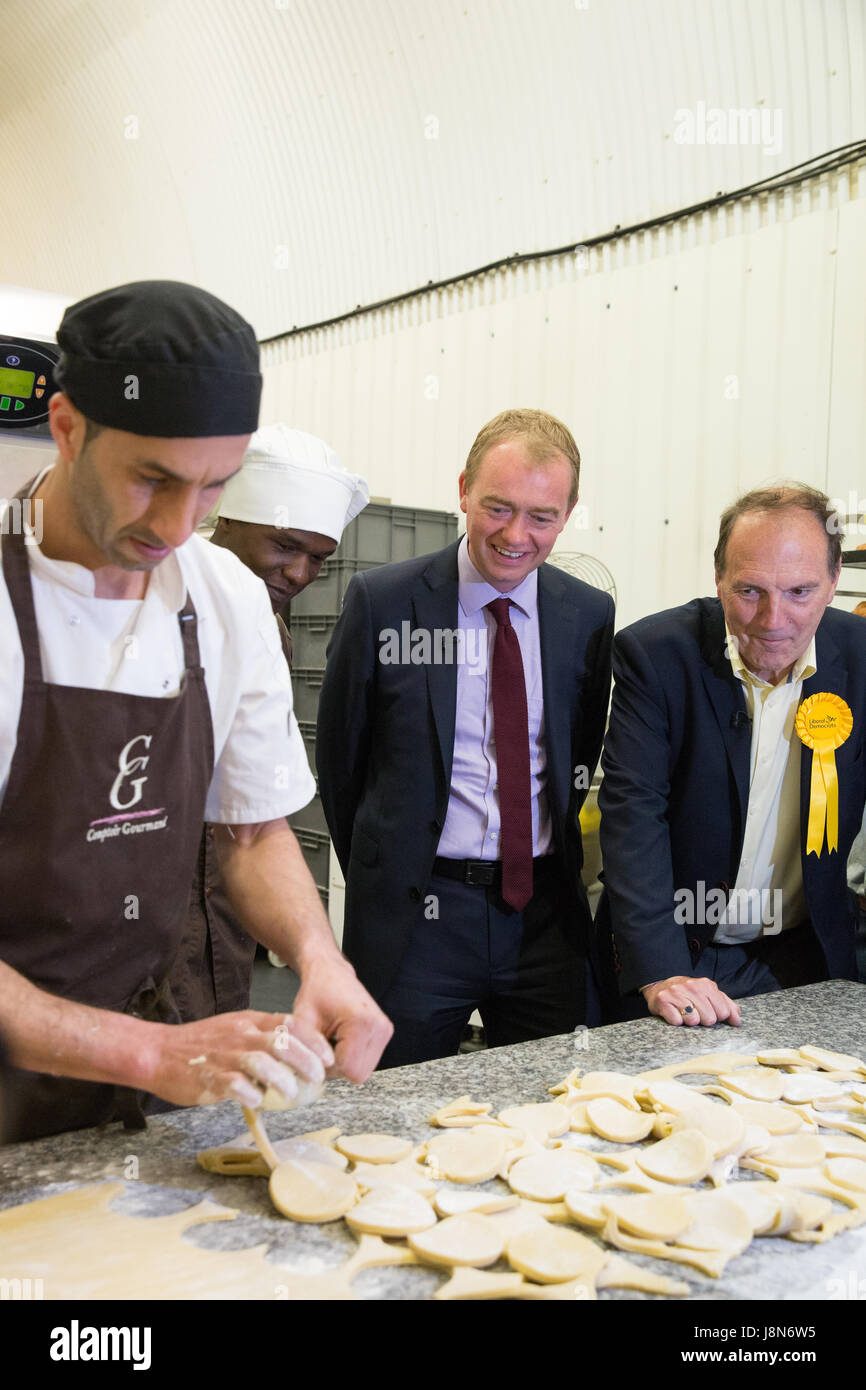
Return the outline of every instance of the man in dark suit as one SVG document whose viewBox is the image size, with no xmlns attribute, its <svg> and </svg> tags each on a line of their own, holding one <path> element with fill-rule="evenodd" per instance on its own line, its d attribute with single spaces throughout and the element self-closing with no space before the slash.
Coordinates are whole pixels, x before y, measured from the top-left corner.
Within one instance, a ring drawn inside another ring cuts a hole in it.
<svg viewBox="0 0 866 1390">
<path fill-rule="evenodd" d="M 579 453 L 565 425 L 540 411 L 518 410 L 498 415 L 477 436 L 459 483 L 467 537 L 434 554 L 358 574 L 352 581 L 331 643 L 320 701 L 316 757 L 324 809 L 346 880 L 343 950 L 396 1028 L 382 1065 L 397 1065 L 455 1053 L 472 1010 L 479 1007 L 490 1046 L 564 1032 L 584 1022 L 590 916 L 580 874 L 582 859 L 578 814 L 599 755 L 609 695 L 613 605 L 610 597 L 544 563 L 577 500 Z"/>
<path fill-rule="evenodd" d="M 855 616 L 829 608 L 838 580 L 842 553 L 837 521 L 827 497 L 809 487 L 784 485 L 747 494 L 723 514 L 715 556 L 718 599 L 701 599 L 642 620 L 617 634 L 613 658 L 615 684 L 599 800 L 605 889 L 595 925 L 611 933 L 614 963 L 626 1013 L 651 1011 L 672 1024 L 740 1023 L 738 998 L 831 977 L 855 979 L 855 901 L 846 884 L 846 863 L 866 799 L 862 722 L 866 705 L 866 632 Z"/>
</svg>

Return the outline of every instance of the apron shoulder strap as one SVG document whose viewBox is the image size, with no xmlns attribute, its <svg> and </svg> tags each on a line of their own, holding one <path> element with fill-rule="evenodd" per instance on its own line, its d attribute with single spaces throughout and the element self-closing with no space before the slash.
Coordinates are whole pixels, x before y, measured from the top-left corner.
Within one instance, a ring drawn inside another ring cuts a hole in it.
<svg viewBox="0 0 866 1390">
<path fill-rule="evenodd" d="M 200 655 L 197 632 L 197 611 L 187 590 L 185 605 L 178 612 L 178 617 L 183 647 L 185 671 L 189 672 L 200 668 Z"/>
<path fill-rule="evenodd" d="M 17 623 L 24 656 L 24 681 L 42 682 L 42 666 L 26 539 L 23 526 L 23 502 L 29 498 L 37 480 L 34 476 L 16 495 L 9 504 L 3 529 L 2 558 L 3 573 Z M 14 508 L 18 503 L 18 525 L 14 512 L 10 517 L 10 510 Z"/>
</svg>

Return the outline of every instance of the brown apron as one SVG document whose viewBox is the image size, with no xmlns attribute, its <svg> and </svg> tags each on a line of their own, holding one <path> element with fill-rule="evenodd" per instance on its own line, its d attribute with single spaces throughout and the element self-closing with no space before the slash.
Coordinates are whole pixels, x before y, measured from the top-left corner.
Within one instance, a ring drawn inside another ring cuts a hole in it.
<svg viewBox="0 0 866 1390">
<path fill-rule="evenodd" d="M 257 944 L 233 914 L 220 872 L 212 825 L 206 825 L 201 839 L 196 869 L 190 894 L 182 942 L 169 976 L 171 992 L 182 1022 L 198 1021 L 221 1013 L 249 1009 L 251 979 Z M 291 635 L 278 614 L 276 618 L 284 654 L 291 671 Z"/>
<path fill-rule="evenodd" d="M 177 952 L 213 766 L 213 735 L 209 703 L 199 656 L 196 613 L 190 597 L 178 614 L 186 669 L 175 698 L 149 697 L 44 683 L 25 536 L 12 533 L 3 538 L 3 570 L 24 651 L 24 686 L 16 746 L 0 814 L 0 958 L 38 987 L 71 1000 L 162 1022 L 179 1021 L 167 985 L 168 970 Z M 139 1128 L 144 1122 L 137 1094 L 124 1088 L 15 1070 L 12 1083 L 12 1140 L 29 1139 L 117 1119 Z M 29 496 L 32 482 L 18 496 Z"/>
</svg>

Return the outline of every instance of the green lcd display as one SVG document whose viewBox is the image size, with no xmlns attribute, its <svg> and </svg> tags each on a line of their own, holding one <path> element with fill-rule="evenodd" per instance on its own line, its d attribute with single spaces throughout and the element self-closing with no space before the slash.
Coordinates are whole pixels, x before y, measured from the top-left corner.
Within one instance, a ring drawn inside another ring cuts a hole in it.
<svg viewBox="0 0 866 1390">
<path fill-rule="evenodd" d="M 0 393 L 28 400 L 32 395 L 36 373 L 3 367 L 0 370 Z"/>
</svg>

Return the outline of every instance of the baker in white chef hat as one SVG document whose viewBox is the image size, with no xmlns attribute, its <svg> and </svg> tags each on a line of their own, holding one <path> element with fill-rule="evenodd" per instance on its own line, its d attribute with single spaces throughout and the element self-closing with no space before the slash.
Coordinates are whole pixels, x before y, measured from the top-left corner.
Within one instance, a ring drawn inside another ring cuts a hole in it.
<svg viewBox="0 0 866 1390">
<path fill-rule="evenodd" d="M 316 578 L 322 563 L 335 552 L 345 527 L 369 502 L 369 487 L 364 479 L 347 471 L 334 451 L 322 439 L 280 423 L 263 426 L 253 434 L 240 471 L 227 483 L 220 502 L 216 528 L 211 539 L 216 544 L 230 549 L 266 584 L 275 613 Z"/>
</svg>

